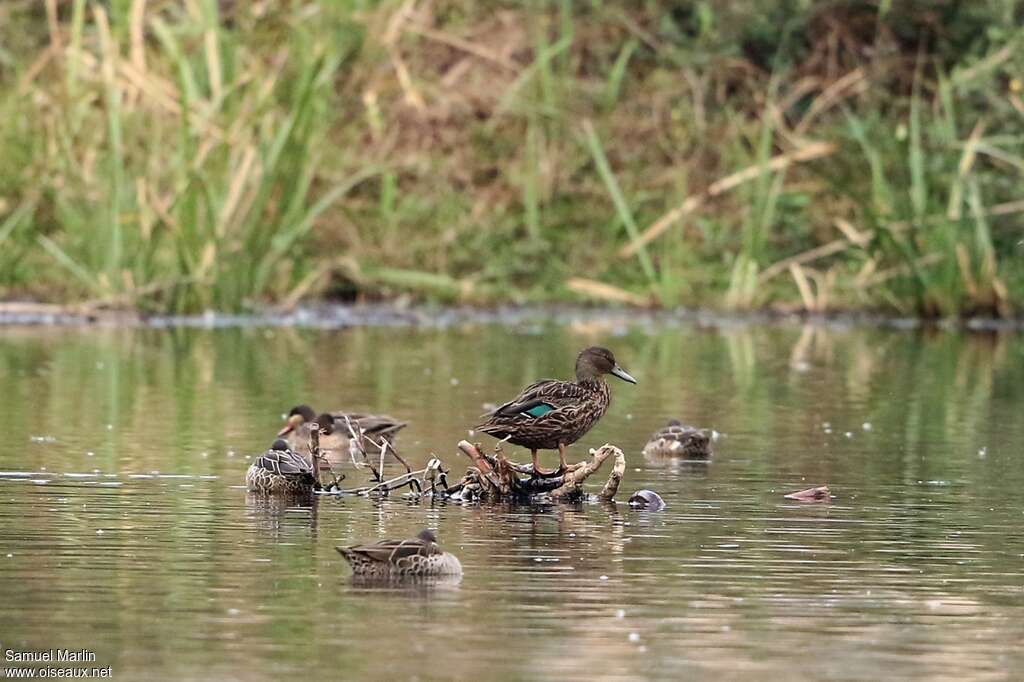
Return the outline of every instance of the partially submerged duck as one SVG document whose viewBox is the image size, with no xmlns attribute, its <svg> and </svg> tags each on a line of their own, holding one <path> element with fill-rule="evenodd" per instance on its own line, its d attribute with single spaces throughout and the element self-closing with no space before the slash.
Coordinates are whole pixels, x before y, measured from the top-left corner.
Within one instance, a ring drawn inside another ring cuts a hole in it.
<svg viewBox="0 0 1024 682">
<path fill-rule="evenodd" d="M 653 511 L 659 511 L 665 508 L 665 502 L 658 493 L 648 489 L 642 489 L 633 493 L 628 500 L 628 504 L 632 507 L 636 508 L 647 509 Z"/>
<path fill-rule="evenodd" d="M 808 502 L 829 501 L 831 498 L 830 489 L 826 486 L 820 486 L 783 495 L 785 498 L 799 501 Z"/>
<path fill-rule="evenodd" d="M 653 434 L 643 449 L 643 453 L 646 457 L 655 455 L 681 457 L 693 459 L 705 459 L 711 456 L 711 438 L 708 431 L 684 425 L 673 419 L 663 428 Z"/>
<path fill-rule="evenodd" d="M 280 439 L 275 440 L 269 449 L 253 461 L 246 472 L 245 481 L 247 489 L 252 492 L 268 494 L 281 494 L 300 495 L 313 493 L 319 484 L 319 458 L 310 453 L 305 456 L 291 449 L 287 441 Z"/>
<path fill-rule="evenodd" d="M 321 429 L 320 438 L 321 451 L 331 466 L 337 466 L 348 456 L 351 436 L 350 426 L 363 434 L 362 448 L 365 452 L 371 444 L 374 448 L 371 453 L 382 447 L 389 447 L 393 450 L 393 443 L 397 433 L 408 424 L 385 415 L 374 415 L 336 411 L 316 414 L 310 406 L 304 404 L 291 408 L 284 426 L 277 435 L 286 438 L 291 447 L 298 449 L 304 449 L 309 440 L 309 423 L 318 423 Z"/>
<path fill-rule="evenodd" d="M 610 390 L 602 376 L 610 374 L 635 385 L 636 380 L 618 365 L 610 349 L 595 346 L 583 350 L 578 355 L 575 368 L 576 381 L 564 381 L 544 378 L 523 389 L 517 397 L 494 410 L 475 429 L 531 450 L 534 475 L 552 475 L 541 470 L 538 464 L 537 451 L 542 449 L 559 450 L 560 467 L 556 475 L 566 471 L 565 449 L 588 432 L 606 412 L 611 402 Z"/>
<path fill-rule="evenodd" d="M 441 549 L 437 542 L 436 535 L 430 529 L 423 529 L 416 537 L 403 540 L 383 540 L 376 542 L 335 548 L 347 560 L 356 576 L 376 578 L 419 577 L 461 575 L 462 567 L 457 557 Z"/>
</svg>

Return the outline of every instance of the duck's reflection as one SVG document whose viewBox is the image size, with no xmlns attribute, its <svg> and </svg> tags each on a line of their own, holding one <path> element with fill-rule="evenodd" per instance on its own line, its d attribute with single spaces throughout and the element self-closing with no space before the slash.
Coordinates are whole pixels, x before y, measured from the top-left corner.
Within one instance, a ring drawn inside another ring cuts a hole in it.
<svg viewBox="0 0 1024 682">
<path fill-rule="evenodd" d="M 277 538 L 304 530 L 310 531 L 312 537 L 316 537 L 319 503 L 319 497 L 314 494 L 280 495 L 268 495 L 256 493 L 247 493 L 245 499 L 246 515 L 249 521 L 260 531 L 272 533 Z"/>
</svg>

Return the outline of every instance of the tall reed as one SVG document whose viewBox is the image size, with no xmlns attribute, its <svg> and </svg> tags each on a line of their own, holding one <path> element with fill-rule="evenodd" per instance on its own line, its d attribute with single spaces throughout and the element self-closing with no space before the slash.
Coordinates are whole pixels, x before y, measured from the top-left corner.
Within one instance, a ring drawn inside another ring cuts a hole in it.
<svg viewBox="0 0 1024 682">
<path fill-rule="evenodd" d="M 296 0 L 283 3 L 13 0 L 0 6 L 0 23 L 21 29 L 0 54 L 0 151 L 0 294 L 159 311 L 237 310 L 317 296 L 384 297 L 407 293 L 433 300 L 476 302 L 588 299 L 643 305 L 802 309 L 870 308 L 920 315 L 1016 314 L 1024 292 L 1024 234 L 1020 232 L 1024 33 L 1012 19 L 1024 11 L 1024 0 L 940 5 L 929 22 L 898 3 L 803 4 L 709 1 L 686 8 L 653 1 L 629 8 L 612 3 L 526 2 L 496 11 L 461 0 L 421 3 L 393 0 L 370 4 Z"/>
</svg>

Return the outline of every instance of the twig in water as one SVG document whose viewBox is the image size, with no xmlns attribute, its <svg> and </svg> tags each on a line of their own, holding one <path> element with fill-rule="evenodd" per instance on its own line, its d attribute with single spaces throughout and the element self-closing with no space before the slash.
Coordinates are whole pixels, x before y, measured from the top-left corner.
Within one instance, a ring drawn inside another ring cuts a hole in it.
<svg viewBox="0 0 1024 682">
<path fill-rule="evenodd" d="M 349 451 L 352 462 L 356 468 L 360 468 L 364 466 L 370 468 L 374 479 L 379 482 L 383 480 L 380 472 L 370 464 L 367 454 L 363 445 L 364 439 L 362 428 L 358 423 L 351 420 L 348 415 L 344 415 L 345 422 L 350 435 Z M 358 452 L 363 460 L 361 463 L 356 461 L 355 453 Z"/>
<path fill-rule="evenodd" d="M 382 436 L 382 442 L 384 443 L 385 447 L 390 448 L 392 455 L 406 468 L 407 472 L 411 472 L 411 468 L 407 462 L 398 454 L 397 450 L 391 442 L 387 440 Z"/>
</svg>

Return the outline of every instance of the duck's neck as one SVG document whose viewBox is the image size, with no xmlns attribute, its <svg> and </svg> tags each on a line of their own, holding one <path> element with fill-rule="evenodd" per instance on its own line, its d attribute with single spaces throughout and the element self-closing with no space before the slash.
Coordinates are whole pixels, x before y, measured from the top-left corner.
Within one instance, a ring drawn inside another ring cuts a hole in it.
<svg viewBox="0 0 1024 682">
<path fill-rule="evenodd" d="M 577 372 L 576 383 L 589 389 L 597 393 L 608 394 L 610 392 L 607 384 L 601 376 L 597 376 L 590 374 L 585 374 Z"/>
</svg>

